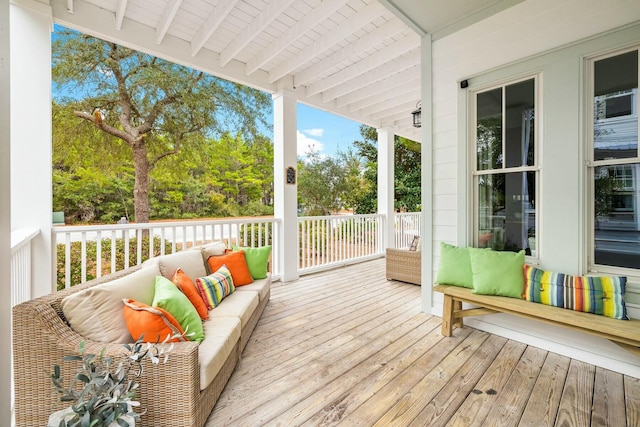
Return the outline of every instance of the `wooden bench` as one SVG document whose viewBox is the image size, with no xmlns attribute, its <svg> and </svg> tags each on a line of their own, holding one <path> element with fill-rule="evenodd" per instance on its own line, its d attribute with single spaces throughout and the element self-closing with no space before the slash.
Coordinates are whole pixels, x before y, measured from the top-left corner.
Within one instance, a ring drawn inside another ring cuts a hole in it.
<svg viewBox="0 0 640 427">
<path fill-rule="evenodd" d="M 458 286 L 442 285 L 435 285 L 433 291 L 444 293 L 444 301 L 442 321 L 442 336 L 451 336 L 454 327 L 463 328 L 463 317 L 483 315 L 501 312 L 518 316 L 572 329 L 605 338 L 640 356 L 640 319 L 622 320 L 535 303 L 520 299 L 497 296 L 480 295 L 472 293 L 470 289 Z M 479 307 L 477 308 L 462 309 L 462 303 L 468 303 Z"/>
</svg>

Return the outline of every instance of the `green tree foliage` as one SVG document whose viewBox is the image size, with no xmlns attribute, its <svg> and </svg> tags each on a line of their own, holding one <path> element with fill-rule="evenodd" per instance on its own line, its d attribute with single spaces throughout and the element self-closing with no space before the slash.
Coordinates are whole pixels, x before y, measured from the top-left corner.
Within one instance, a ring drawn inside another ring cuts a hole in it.
<svg viewBox="0 0 640 427">
<path fill-rule="evenodd" d="M 420 144 L 402 137 L 396 136 L 394 146 L 395 189 L 394 204 L 394 209 L 405 209 L 409 211 L 420 211 L 421 201 L 421 148 Z M 362 141 L 354 141 L 357 153 L 363 160 L 364 165 L 363 176 L 363 184 L 355 194 L 352 206 L 357 214 L 375 213 L 377 209 L 377 134 L 376 129 L 362 124 L 360 130 Z"/>
<path fill-rule="evenodd" d="M 353 191 L 360 186 L 360 163 L 357 157 L 350 151 L 338 153 L 336 157 L 322 157 L 315 151 L 310 153 L 303 159 L 298 160 L 298 202 L 305 215 L 328 215 L 350 207 L 353 200 Z"/>
<path fill-rule="evenodd" d="M 53 211 L 64 211 L 68 222 L 114 222 L 123 216 L 128 217 L 133 208 L 131 197 L 134 181 L 133 164 L 126 153 L 130 151 L 122 141 L 115 140 L 111 146 L 103 142 L 108 136 L 92 126 L 78 120 L 72 113 L 75 102 L 64 105 L 54 102 L 52 108 L 53 130 Z"/>
<path fill-rule="evenodd" d="M 65 141 L 82 140 L 83 147 L 73 154 L 81 156 L 85 149 L 94 149 L 105 154 L 104 163 L 108 164 L 110 160 L 128 158 L 122 177 L 123 182 L 114 186 L 120 189 L 133 178 L 133 209 L 136 222 L 147 222 L 150 217 L 150 173 L 167 159 L 180 152 L 202 150 L 210 138 L 223 135 L 222 129 L 234 128 L 247 139 L 254 139 L 258 134 L 258 125 L 265 122 L 265 113 L 271 109 L 271 98 L 266 94 L 250 88 L 228 82 L 204 73 L 74 31 L 64 30 L 58 32 L 53 47 L 52 79 L 59 89 L 87 95 L 81 101 L 63 100 L 57 107 L 70 110 L 60 113 L 59 117 L 72 132 L 66 136 L 54 131 L 54 136 L 61 139 L 56 145 L 60 146 Z M 197 191 L 193 199 L 185 202 L 180 196 L 168 190 L 162 197 L 185 203 L 198 205 L 204 203 Z M 233 186 L 234 176 L 244 166 L 238 165 L 236 170 L 225 171 L 228 186 Z M 54 182 L 64 185 L 72 186 L 63 176 Z M 105 214 L 94 212 L 87 215 L 101 220 Z M 235 197 L 243 198 L 244 194 L 237 187 Z M 78 206 L 77 211 L 87 210 L 87 206 Z M 69 191 L 65 191 L 65 196 L 70 197 Z"/>
<path fill-rule="evenodd" d="M 224 134 L 220 139 L 208 138 L 182 149 L 179 155 L 166 157 L 150 173 L 150 211 L 152 219 L 217 217 L 272 214 L 273 174 L 273 147 L 271 141 L 261 135 L 247 142 L 241 135 Z M 124 216 L 128 218 L 133 211 L 134 167 L 128 146 L 123 142 L 110 146 L 101 143 L 100 138 L 110 138 L 88 123 L 78 121 L 72 114 L 73 106 L 53 103 L 53 200 L 54 210 L 65 211 L 66 220 L 71 223 L 82 222 L 112 223 Z"/>
</svg>

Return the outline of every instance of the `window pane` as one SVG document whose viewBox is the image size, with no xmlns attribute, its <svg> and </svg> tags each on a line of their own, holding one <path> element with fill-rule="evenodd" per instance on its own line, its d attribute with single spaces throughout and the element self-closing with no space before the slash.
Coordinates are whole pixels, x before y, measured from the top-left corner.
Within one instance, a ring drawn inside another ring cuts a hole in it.
<svg viewBox="0 0 640 427">
<path fill-rule="evenodd" d="M 506 167 L 530 166 L 534 166 L 534 118 L 535 96 L 534 79 L 505 87 L 506 89 L 506 119 L 505 124 L 506 128 L 505 132 L 506 146 Z"/>
<path fill-rule="evenodd" d="M 595 221 L 595 264 L 633 268 L 640 268 L 640 216 L 638 211 L 640 203 L 640 164 L 596 167 L 594 173 L 595 183 L 594 181 L 595 197 L 594 203 Z"/>
<path fill-rule="evenodd" d="M 502 88 L 492 90 L 478 94 L 476 99 L 477 121 L 477 170 L 483 170 L 501 168 L 503 159 L 502 148 Z"/>
<path fill-rule="evenodd" d="M 594 160 L 637 157 L 638 139 L 637 97 L 638 91 L 638 52 L 634 51 L 595 62 L 594 71 Z"/>
<path fill-rule="evenodd" d="M 508 250 L 515 251 L 526 249 L 528 255 L 535 254 L 535 241 L 536 237 L 535 216 L 535 172 L 523 172 L 519 173 L 504 173 L 489 175 L 482 175 L 478 177 L 479 213 L 478 222 L 479 226 L 478 235 L 478 247 L 490 247 L 495 250 Z"/>
</svg>

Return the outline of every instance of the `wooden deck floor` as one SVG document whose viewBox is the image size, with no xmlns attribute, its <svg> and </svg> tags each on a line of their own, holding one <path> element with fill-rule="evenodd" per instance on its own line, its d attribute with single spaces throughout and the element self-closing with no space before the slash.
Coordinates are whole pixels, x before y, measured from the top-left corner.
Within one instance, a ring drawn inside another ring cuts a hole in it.
<svg viewBox="0 0 640 427">
<path fill-rule="evenodd" d="M 207 422 L 206 427 L 230 426 L 295 425 L 324 426 L 334 425 L 357 426 L 503 426 L 640 426 L 640 379 L 625 376 L 513 341 L 466 327 L 447 339 L 440 335 L 440 318 L 420 312 L 420 287 L 384 279 L 384 259 L 303 277 L 292 284 L 274 283 L 270 301 L 244 352 L 240 362 Z"/>
</svg>

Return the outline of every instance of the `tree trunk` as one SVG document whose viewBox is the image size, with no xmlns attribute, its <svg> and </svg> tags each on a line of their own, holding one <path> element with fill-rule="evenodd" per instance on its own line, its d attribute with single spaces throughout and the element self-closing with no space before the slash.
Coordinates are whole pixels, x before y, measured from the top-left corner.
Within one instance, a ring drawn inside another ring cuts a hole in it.
<svg viewBox="0 0 640 427">
<path fill-rule="evenodd" d="M 135 222 L 140 223 L 145 223 L 149 222 L 149 214 L 150 214 L 148 193 L 149 183 L 149 170 L 150 166 L 147 154 L 146 146 L 141 139 L 132 145 L 135 171 L 134 198 L 134 212 Z"/>
</svg>

